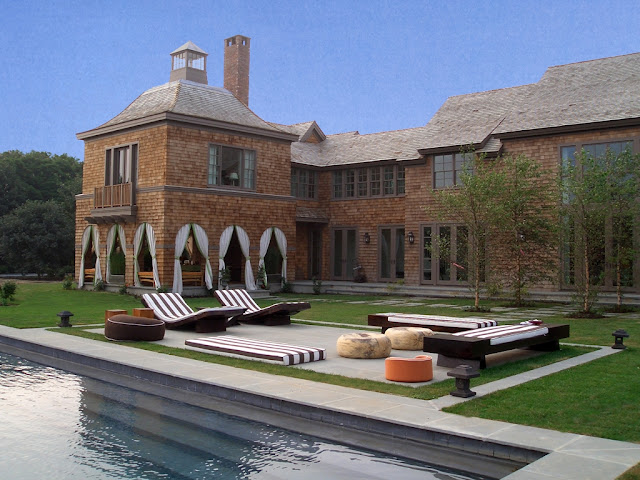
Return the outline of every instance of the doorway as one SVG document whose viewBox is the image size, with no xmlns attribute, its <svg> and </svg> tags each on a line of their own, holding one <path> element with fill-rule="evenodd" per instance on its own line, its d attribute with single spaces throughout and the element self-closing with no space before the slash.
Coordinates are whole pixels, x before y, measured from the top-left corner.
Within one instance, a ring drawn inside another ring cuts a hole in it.
<svg viewBox="0 0 640 480">
<path fill-rule="evenodd" d="M 332 230 L 332 278 L 336 280 L 353 280 L 354 271 L 357 261 L 357 230 L 354 228 L 337 228 Z"/>
<path fill-rule="evenodd" d="M 379 228 L 379 277 L 381 281 L 395 281 L 404 278 L 405 236 L 405 231 L 404 226 L 387 226 Z"/>
</svg>

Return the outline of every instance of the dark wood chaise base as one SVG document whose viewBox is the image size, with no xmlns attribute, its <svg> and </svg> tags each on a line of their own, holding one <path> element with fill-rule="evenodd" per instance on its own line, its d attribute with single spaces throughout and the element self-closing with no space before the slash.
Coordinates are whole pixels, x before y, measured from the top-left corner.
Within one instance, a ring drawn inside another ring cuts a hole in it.
<svg viewBox="0 0 640 480">
<path fill-rule="evenodd" d="M 486 368 L 486 355 L 522 348 L 528 348 L 545 351 L 559 350 L 559 340 L 569 337 L 569 324 L 552 325 L 547 323 L 539 326 L 547 328 L 548 332 L 543 335 L 517 339 L 496 344 L 492 344 L 490 338 L 482 338 L 468 337 L 446 333 L 437 333 L 424 339 L 423 351 L 438 354 L 437 366 L 454 367 L 463 364 L 482 369 Z"/>
</svg>

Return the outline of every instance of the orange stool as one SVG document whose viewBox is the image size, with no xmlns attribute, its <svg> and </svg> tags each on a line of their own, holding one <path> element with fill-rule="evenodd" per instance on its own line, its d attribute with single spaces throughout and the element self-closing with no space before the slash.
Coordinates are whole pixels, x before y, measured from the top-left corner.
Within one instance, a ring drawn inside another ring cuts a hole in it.
<svg viewBox="0 0 640 480">
<path fill-rule="evenodd" d="M 105 313 L 105 326 L 107 321 L 107 320 L 113 316 L 117 315 L 126 314 L 128 313 L 127 310 L 117 309 L 114 309 L 110 310 L 106 310 Z"/>
<path fill-rule="evenodd" d="M 385 378 L 392 381 L 413 383 L 414 382 L 425 382 L 433 379 L 432 357 L 425 355 L 420 355 L 413 358 L 391 357 L 386 358 L 385 363 Z"/>
<path fill-rule="evenodd" d="M 139 317 L 149 318 L 151 319 L 155 318 L 153 309 L 149 308 L 133 308 L 132 315 L 132 316 Z"/>
</svg>

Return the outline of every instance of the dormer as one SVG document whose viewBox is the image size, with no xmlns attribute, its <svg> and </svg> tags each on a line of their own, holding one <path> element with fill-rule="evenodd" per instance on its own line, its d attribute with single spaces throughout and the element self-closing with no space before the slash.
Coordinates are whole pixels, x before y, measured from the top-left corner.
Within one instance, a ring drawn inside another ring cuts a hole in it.
<svg viewBox="0 0 640 480">
<path fill-rule="evenodd" d="M 172 64 L 170 76 L 170 82 L 181 80 L 187 80 L 208 85 L 206 66 L 206 58 L 209 55 L 193 43 L 189 41 L 171 53 L 172 60 Z"/>
</svg>

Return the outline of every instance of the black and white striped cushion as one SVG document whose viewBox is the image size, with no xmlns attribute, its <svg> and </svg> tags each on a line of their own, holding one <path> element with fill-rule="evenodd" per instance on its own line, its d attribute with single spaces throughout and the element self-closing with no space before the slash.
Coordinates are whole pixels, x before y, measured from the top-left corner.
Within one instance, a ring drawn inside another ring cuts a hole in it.
<svg viewBox="0 0 640 480">
<path fill-rule="evenodd" d="M 229 307 L 246 307 L 246 313 L 252 313 L 260 310 L 260 308 L 246 290 L 242 289 L 231 289 L 229 290 L 218 290 L 217 293 L 223 305 Z"/>
<path fill-rule="evenodd" d="M 166 322 L 171 322 L 177 320 L 194 313 L 193 309 L 188 306 L 180 294 L 176 293 L 156 293 L 152 294 L 143 294 L 144 303 L 150 308 L 152 308 L 156 317 Z"/>
<path fill-rule="evenodd" d="M 489 339 L 491 345 L 496 345 L 533 337 L 545 335 L 548 333 L 548 328 L 544 326 L 534 325 L 506 325 L 502 326 L 488 327 L 474 330 L 455 333 L 451 335 L 469 338 Z"/>
<path fill-rule="evenodd" d="M 396 313 L 382 313 L 376 315 L 386 315 L 389 322 L 398 323 L 403 323 L 415 325 L 434 326 L 441 326 L 455 328 L 477 329 L 489 327 L 497 325 L 498 321 L 474 317 L 466 317 L 462 318 L 431 315 L 410 314 Z"/>
<path fill-rule="evenodd" d="M 248 339 L 227 335 L 216 337 L 207 337 L 184 341 L 187 346 L 228 353 L 282 362 L 286 365 L 292 365 L 322 360 L 326 359 L 325 349 L 291 345 Z"/>
</svg>

